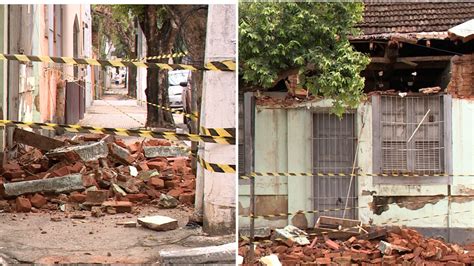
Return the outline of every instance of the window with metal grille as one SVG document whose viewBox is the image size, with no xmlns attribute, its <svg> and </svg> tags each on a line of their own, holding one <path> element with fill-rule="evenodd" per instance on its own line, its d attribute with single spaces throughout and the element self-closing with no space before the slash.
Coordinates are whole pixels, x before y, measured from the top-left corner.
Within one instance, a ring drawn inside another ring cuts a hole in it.
<svg viewBox="0 0 474 266">
<path fill-rule="evenodd" d="M 381 156 L 380 160 L 381 165 L 380 170 L 385 173 L 403 173 L 426 174 L 444 173 L 444 127 L 443 100 L 442 96 L 437 95 L 431 96 L 420 96 L 406 97 L 382 95 L 380 105 L 380 120 Z"/>
<path fill-rule="evenodd" d="M 333 209 L 350 208 L 348 211 L 341 210 L 325 212 L 321 214 L 315 214 L 315 219 L 320 215 L 354 219 L 357 217 L 357 210 L 353 207 L 357 206 L 357 194 L 356 190 L 357 186 L 356 180 L 351 180 L 350 176 L 338 176 L 322 175 L 322 173 L 337 173 L 350 174 L 355 171 L 354 167 L 354 163 L 357 139 L 356 134 L 356 113 L 345 113 L 341 118 L 329 113 L 315 112 L 313 115 L 313 124 L 312 141 L 313 149 L 312 156 L 313 172 L 315 175 L 313 178 L 313 203 L 314 209 L 322 210 L 327 209 Z"/>
</svg>

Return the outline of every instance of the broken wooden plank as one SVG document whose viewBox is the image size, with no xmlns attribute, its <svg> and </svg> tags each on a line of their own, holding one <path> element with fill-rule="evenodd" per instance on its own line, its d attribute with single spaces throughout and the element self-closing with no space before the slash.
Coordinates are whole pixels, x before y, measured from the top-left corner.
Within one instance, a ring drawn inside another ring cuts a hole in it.
<svg viewBox="0 0 474 266">
<path fill-rule="evenodd" d="M 35 133 L 21 129 L 15 128 L 13 135 L 13 141 L 37 148 L 44 151 L 49 151 L 67 145 L 62 141 L 58 140 Z"/>
</svg>

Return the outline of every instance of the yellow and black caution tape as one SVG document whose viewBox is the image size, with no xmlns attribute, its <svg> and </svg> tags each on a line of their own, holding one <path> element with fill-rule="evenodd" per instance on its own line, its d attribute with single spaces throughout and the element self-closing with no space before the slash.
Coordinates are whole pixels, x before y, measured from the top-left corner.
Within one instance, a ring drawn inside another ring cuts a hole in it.
<svg viewBox="0 0 474 266">
<path fill-rule="evenodd" d="M 182 64 L 151 63 L 149 62 L 120 60 L 109 60 L 86 58 L 60 57 L 41 56 L 14 54 L 0 54 L 0 60 L 10 60 L 24 62 L 32 62 L 55 63 L 74 65 L 92 65 L 106 67 L 132 67 L 153 68 L 167 70 L 188 70 L 195 71 L 199 70 L 216 71 L 235 71 L 236 67 L 235 61 L 231 60 L 217 61 L 212 61 L 207 63 L 203 66 L 198 66 Z"/>
<path fill-rule="evenodd" d="M 226 137 L 210 136 L 170 132 L 162 132 L 147 130 L 126 129 L 120 128 L 109 128 L 88 126 L 60 124 L 48 123 L 26 122 L 7 120 L 0 120 L 0 125 L 11 126 L 45 129 L 48 130 L 62 130 L 74 133 L 100 133 L 123 136 L 132 136 L 150 138 L 155 138 L 171 140 L 181 140 L 214 143 L 235 145 L 235 138 Z"/>
<path fill-rule="evenodd" d="M 361 209 L 383 207 L 387 205 L 388 204 L 377 204 L 375 205 L 354 207 L 340 208 L 325 209 L 315 210 L 299 211 L 292 213 L 278 213 L 274 214 L 258 215 L 239 215 L 240 217 L 253 218 L 253 219 L 260 218 L 267 218 L 286 217 L 298 214 L 314 214 L 327 212 L 348 210 Z M 436 203 L 438 199 L 431 199 L 427 200 L 406 201 L 400 202 L 404 204 L 419 203 Z M 397 202 L 392 202 L 395 203 Z"/>
<path fill-rule="evenodd" d="M 443 217 L 448 215 L 472 212 L 472 210 L 465 210 L 467 211 L 452 212 L 434 215 L 428 215 L 420 217 L 404 219 L 398 219 L 377 224 L 377 226 L 389 225 L 393 225 L 400 222 L 408 222 L 418 220 L 426 219 L 436 217 Z M 335 229 L 324 229 L 324 232 L 312 233 L 308 233 L 307 236 L 310 237 L 314 236 L 318 236 L 325 233 L 338 232 L 346 232 L 363 228 L 363 226 L 356 226 L 350 227 L 339 230 Z M 249 237 L 241 235 L 240 234 L 239 238 L 244 241 L 251 242 L 256 245 L 261 244 L 271 244 L 276 241 L 285 241 L 288 239 L 280 238 L 276 238 L 269 240 L 252 241 Z"/>
<path fill-rule="evenodd" d="M 136 100 L 140 102 L 145 103 L 147 104 L 166 111 L 180 115 L 184 115 L 182 116 L 195 120 L 199 119 L 198 118 L 198 114 L 195 113 L 195 114 L 186 113 L 186 112 L 174 109 L 167 106 L 164 106 L 149 102 L 132 97 L 124 94 L 124 96 L 131 99 Z"/>
<path fill-rule="evenodd" d="M 201 134 L 205 135 L 214 136 L 232 137 L 236 137 L 235 135 L 236 129 L 234 128 L 206 128 L 201 126 Z"/>
<path fill-rule="evenodd" d="M 234 165 L 223 164 L 211 163 L 207 162 L 203 159 L 201 157 L 197 157 L 199 162 L 202 166 L 205 169 L 212 172 L 225 173 L 235 173 L 236 171 L 236 166 Z"/>
<path fill-rule="evenodd" d="M 186 56 L 188 53 L 186 50 L 185 52 L 181 52 L 168 54 L 159 55 L 155 56 L 151 56 L 134 59 L 130 59 L 129 61 L 140 61 L 151 60 L 155 60 L 171 58 L 177 58 Z"/>
<path fill-rule="evenodd" d="M 355 177 L 359 176 L 374 177 L 451 177 L 467 177 L 474 176 L 474 174 L 458 174 L 438 173 L 428 174 L 406 173 L 352 173 L 342 173 L 320 172 L 313 173 L 307 172 L 296 173 L 288 172 L 256 172 L 246 175 L 240 176 L 240 179 L 251 179 L 257 177 L 273 177 L 298 176 L 302 176 L 335 177 Z"/>
</svg>

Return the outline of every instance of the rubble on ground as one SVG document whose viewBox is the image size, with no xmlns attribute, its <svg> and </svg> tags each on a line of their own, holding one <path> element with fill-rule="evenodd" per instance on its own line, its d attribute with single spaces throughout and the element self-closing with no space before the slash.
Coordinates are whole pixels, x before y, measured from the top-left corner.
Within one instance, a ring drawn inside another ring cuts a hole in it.
<svg viewBox="0 0 474 266">
<path fill-rule="evenodd" d="M 336 234 L 326 233 L 315 235 L 311 234 L 310 240 L 311 244 L 300 245 L 296 242 L 282 236 L 275 238 L 276 232 L 273 232 L 273 240 L 267 241 L 258 237 L 254 253 L 254 263 L 260 262 L 264 265 L 296 265 L 305 264 L 328 265 L 408 265 L 468 265 L 474 262 L 474 244 L 463 247 L 456 244 L 445 243 L 444 241 L 432 238 L 426 238 L 415 230 L 401 227 L 378 227 L 372 226 L 364 228 L 369 232 L 354 236 L 342 238 Z M 249 257 L 249 241 L 240 241 L 238 254 L 244 258 L 243 264 L 250 264 Z"/>
<path fill-rule="evenodd" d="M 7 153 L 12 159 L 3 162 L 0 172 L 0 212 L 77 211 L 90 211 L 92 217 L 99 217 L 104 215 L 125 212 L 134 212 L 134 206 L 150 203 L 162 208 L 174 208 L 180 205 L 193 206 L 195 191 L 195 177 L 192 173 L 189 158 L 176 151 L 176 147 L 166 140 L 156 139 L 141 140 L 128 145 L 121 139 L 111 135 L 99 134 L 87 134 L 77 135 L 69 139 L 63 136 L 51 138 L 16 128 L 14 133 L 15 147 Z"/>
<path fill-rule="evenodd" d="M 159 231 L 164 231 L 173 230 L 177 228 L 178 228 L 178 221 L 175 219 L 169 217 L 157 215 L 153 216 L 142 217 L 137 219 L 138 223 L 144 227 L 154 230 Z"/>
</svg>

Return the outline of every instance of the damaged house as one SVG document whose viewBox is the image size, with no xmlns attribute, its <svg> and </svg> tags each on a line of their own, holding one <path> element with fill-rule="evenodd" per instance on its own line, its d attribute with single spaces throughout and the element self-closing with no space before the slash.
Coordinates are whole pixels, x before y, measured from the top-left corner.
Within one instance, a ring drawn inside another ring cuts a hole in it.
<svg viewBox="0 0 474 266">
<path fill-rule="evenodd" d="M 474 193 L 474 124 L 474 40 L 468 36 L 460 36 L 449 30 L 474 18 L 474 3 L 401 3 L 397 4 L 369 3 L 365 5 L 364 22 L 358 24 L 364 34 L 350 40 L 355 49 L 370 55 L 372 61 L 364 71 L 366 100 L 355 109 L 347 110 L 341 119 L 330 113 L 331 100 L 314 97 L 288 97 L 288 91 L 274 92 L 244 92 L 241 104 L 241 149 L 240 173 L 267 172 L 313 173 L 313 176 L 263 176 L 255 179 L 255 203 L 257 216 L 281 213 L 293 213 L 304 210 L 348 209 L 305 215 L 309 227 L 314 226 L 320 215 L 360 220 L 364 223 L 404 225 L 412 227 L 429 236 L 440 236 L 447 241 L 466 243 L 474 241 L 473 229 Z M 255 227 L 280 228 L 296 222 L 295 216 L 255 218 Z M 249 180 L 240 180 L 239 199 L 240 215 L 249 215 L 251 201 Z M 251 220 L 247 217 L 239 217 L 241 228 L 248 227 Z M 317 173 L 345 173 L 345 176 L 330 176 Z M 350 173 L 361 174 L 351 180 Z"/>
</svg>

